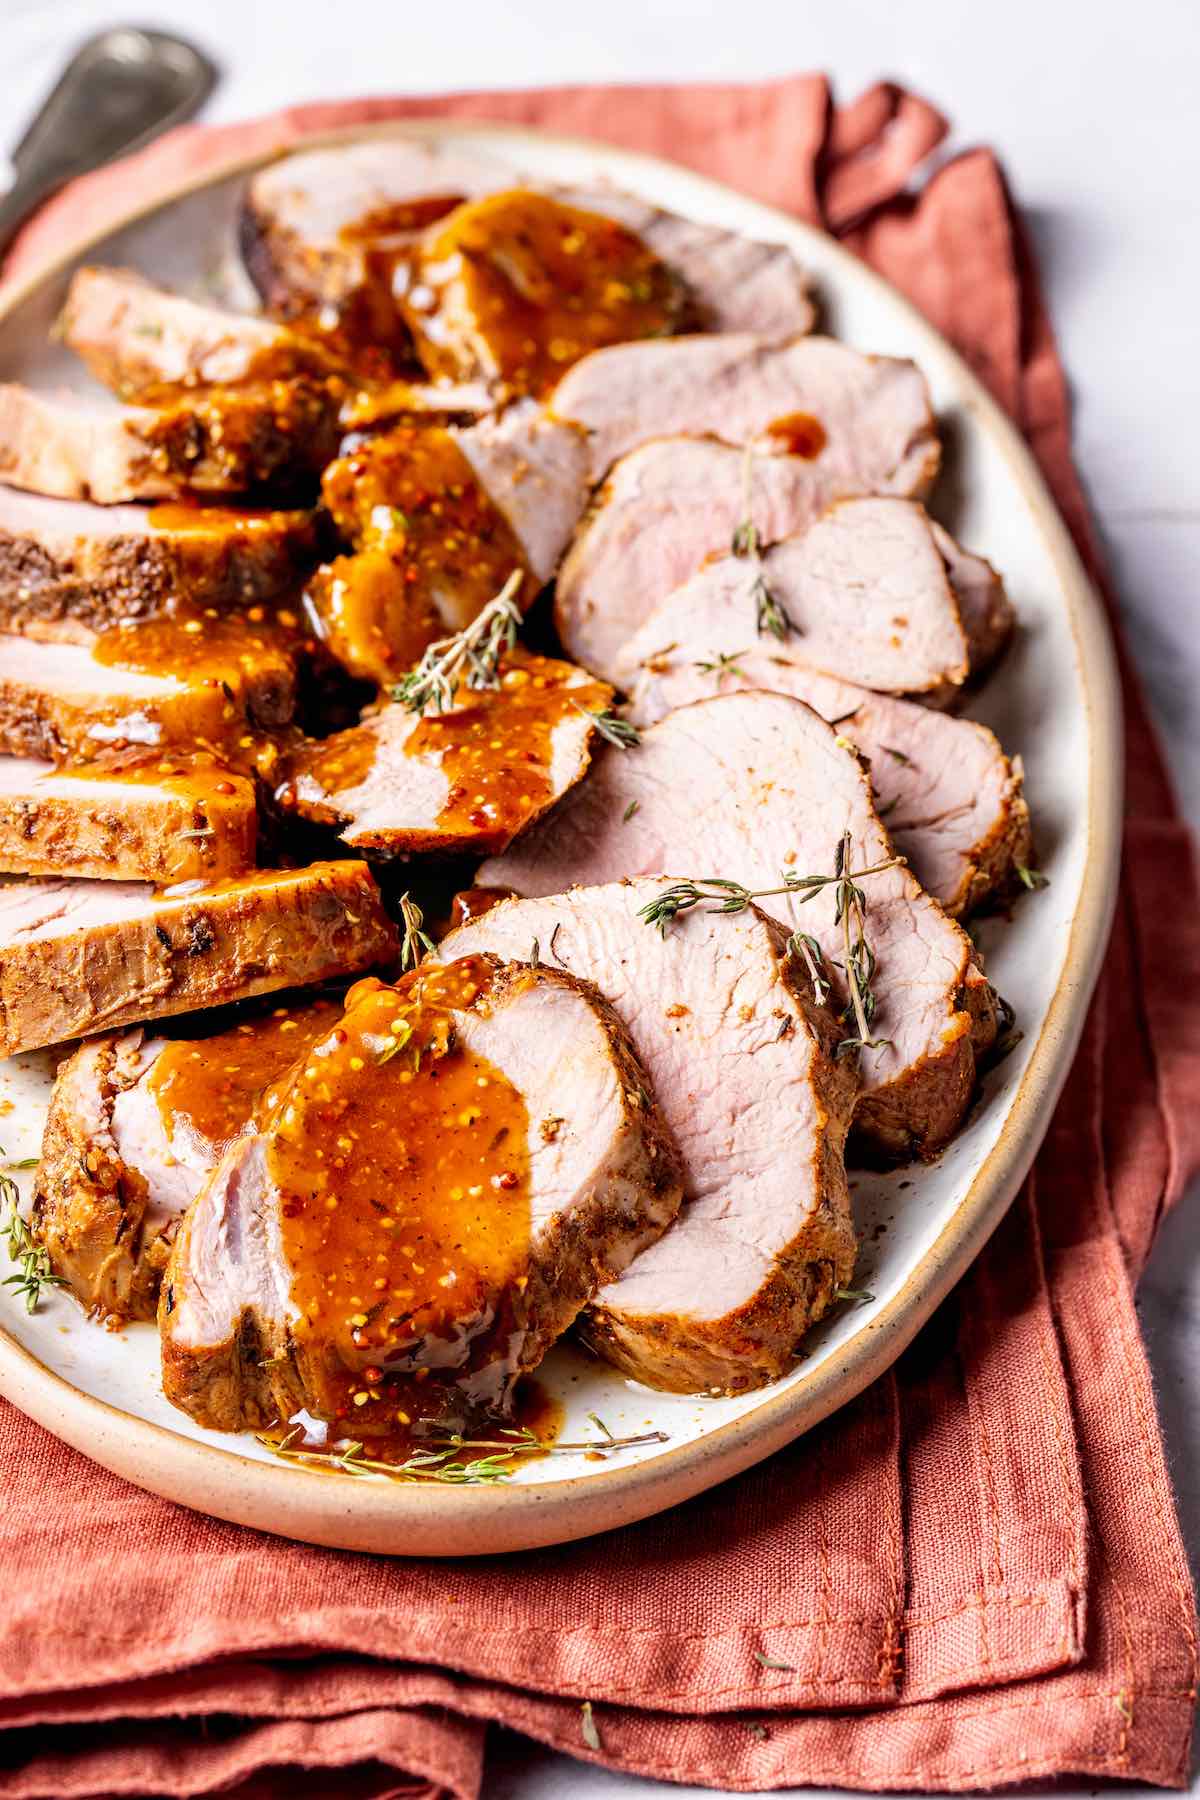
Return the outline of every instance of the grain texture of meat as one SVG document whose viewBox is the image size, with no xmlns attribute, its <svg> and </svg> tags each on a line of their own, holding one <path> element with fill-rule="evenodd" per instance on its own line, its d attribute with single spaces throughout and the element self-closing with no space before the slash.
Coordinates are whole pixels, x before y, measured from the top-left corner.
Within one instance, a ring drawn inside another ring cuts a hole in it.
<svg viewBox="0 0 1200 1800">
<path fill-rule="evenodd" d="M 784 695 L 753 691 L 714 698 L 678 710 L 647 730 L 636 750 L 599 752 L 588 781 L 570 795 L 552 819 L 480 869 L 479 882 L 533 897 L 649 872 L 692 878 L 716 875 L 756 891 L 779 889 L 791 877 L 832 875 L 839 845 L 848 834 L 850 869 L 869 869 L 893 856 L 892 845 L 873 805 L 868 775 L 850 745 L 808 707 Z M 974 1091 L 977 1057 L 996 1036 L 995 1003 L 970 939 L 902 865 L 865 879 L 866 938 L 874 955 L 872 1034 L 880 1046 L 864 1052 L 855 1126 L 876 1151 L 892 1157 L 935 1156 L 958 1128 Z M 803 904 L 798 894 L 765 894 L 760 903 L 773 918 L 818 940 L 838 1004 L 845 1004 L 842 972 L 847 952 L 831 883 Z M 858 1035 L 851 1015 L 845 1035 Z"/>
<path fill-rule="evenodd" d="M 110 748 L 136 745 L 185 749 L 201 744 L 234 745 L 249 732 L 277 730 L 289 723 L 295 707 L 295 659 L 283 650 L 269 646 L 180 675 L 124 669 L 98 661 L 90 644 L 0 636 L 0 749 L 11 754 L 60 760 L 93 758 Z"/>
<path fill-rule="evenodd" d="M 856 1091 L 855 1061 L 831 1054 L 840 1031 L 829 1013 L 810 1002 L 803 970 L 788 956 L 784 932 L 754 907 L 736 916 L 691 911 L 665 939 L 647 928 L 638 913 L 669 884 L 644 878 L 499 904 L 445 939 L 438 954 L 451 959 L 482 948 L 504 957 L 522 956 L 536 939 L 544 962 L 594 982 L 622 1017 L 683 1159 L 685 1201 L 677 1223 L 596 1296 L 581 1324 L 584 1337 L 607 1361 L 650 1386 L 678 1391 L 741 1392 L 775 1378 L 793 1366 L 803 1334 L 833 1303 L 834 1290 L 850 1279 L 856 1251 L 842 1151 Z"/>
<path fill-rule="evenodd" d="M 432 1408 L 449 1395 L 458 1406 L 504 1413 L 518 1374 L 535 1366 L 600 1286 L 614 1277 L 672 1221 L 682 1189 L 676 1155 L 623 1027 L 594 992 L 559 972 L 513 968 L 499 971 L 474 1002 L 451 1007 L 452 1033 L 441 1070 L 453 1059 L 480 1059 L 509 1087 L 523 1123 L 523 1144 L 509 1144 L 502 1154 L 526 1168 L 528 1213 L 519 1250 L 475 1290 L 469 1278 L 477 1238 L 485 1237 L 494 1203 L 482 1189 L 474 1212 L 460 1223 L 455 1201 L 443 1196 L 443 1221 L 424 1216 L 420 1277 L 445 1252 L 457 1274 L 436 1329 L 421 1310 L 388 1326 L 386 1307 L 374 1336 L 353 1323 L 351 1336 L 331 1342 L 335 1320 L 317 1322 L 297 1301 L 305 1276 L 290 1221 L 310 1200 L 292 1191 L 285 1146 L 330 1140 L 382 1106 L 391 1112 L 409 1150 L 420 1134 L 405 1109 L 434 1104 L 416 1075 L 405 1090 L 399 1059 L 341 1068 L 316 1085 L 299 1077 L 283 1094 L 277 1114 L 227 1152 L 190 1212 L 177 1239 L 159 1302 L 165 1393 L 175 1403 L 205 1425 L 233 1430 L 292 1416 L 301 1405 L 321 1418 L 336 1417 L 340 1375 L 365 1394 L 393 1375 L 409 1380 Z M 395 1256 L 395 1224 L 386 1208 L 394 1189 L 382 1175 L 376 1185 L 381 1206 L 354 1230 L 365 1273 L 379 1241 Z M 368 1047 L 374 1040 L 361 1017 L 381 1003 L 371 984 L 360 984 L 350 995 L 341 1030 Z M 447 1124 L 440 1141 L 450 1155 L 469 1124 Z M 464 1311 L 455 1311 L 455 1286 L 471 1294 Z M 312 1067 L 328 1066 L 323 1044 L 312 1051 Z M 382 1172 L 394 1149 L 372 1147 Z M 356 1424 L 370 1414 L 349 1408 Z"/>
<path fill-rule="evenodd" d="M 257 810 L 252 781 L 194 754 L 186 758 L 109 756 L 84 768 L 58 770 L 50 763 L 23 757 L 0 757 L 0 873 L 69 876 L 107 880 L 146 880 L 164 884 L 200 879 L 208 881 L 241 874 L 255 865 Z"/>
<path fill-rule="evenodd" d="M 315 517 L 308 511 L 245 513 L 218 507 L 191 510 L 175 517 L 144 506 L 105 506 L 38 496 L 0 485 L 0 629 L 23 632 L 33 621 L 99 630 L 116 621 L 159 614 L 181 600 L 222 609 L 255 605 L 291 591 L 317 559 Z"/>
<path fill-rule="evenodd" d="M 690 438 L 653 442 L 620 461 L 604 485 L 563 562 L 556 585 L 555 620 L 563 644 L 574 658 L 609 679 L 669 644 L 688 643 L 707 628 L 710 612 L 723 617 L 731 607 L 746 616 L 742 642 L 758 632 L 753 590 L 760 569 L 749 559 L 729 555 L 734 534 L 748 516 L 764 551 L 763 583 L 812 642 L 810 660 L 835 674 L 892 692 L 919 693 L 943 703 L 995 655 L 1013 620 L 1002 587 L 988 565 L 952 544 L 915 501 L 888 494 L 833 501 L 807 459 L 784 455 L 756 460 L 747 510 L 744 457 L 731 447 Z M 989 600 L 978 604 L 986 582 Z"/>
<path fill-rule="evenodd" d="M 323 863 L 297 870 L 263 871 L 211 885 L 190 882 L 163 892 L 146 883 L 15 879 L 0 884 L 0 1057 L 92 1033 L 385 965 L 395 953 L 396 937 L 366 865 L 350 861 Z"/>
<path fill-rule="evenodd" d="M 178 390 L 160 407 L 97 404 L 76 395 L 47 396 L 14 384 L 0 384 L 0 480 L 44 497 L 109 504 L 137 501 L 242 496 L 270 488 L 288 494 L 310 490 L 338 444 L 338 397 L 329 385 L 315 381 L 264 381 L 240 388 Z"/>
<path fill-rule="evenodd" d="M 1030 861 L 1030 827 L 1020 759 L 1008 759 L 993 732 L 982 725 L 840 680 L 795 659 L 812 648 L 806 634 L 779 641 L 756 635 L 747 646 L 742 611 L 732 621 L 711 611 L 707 619 L 726 630 L 699 629 L 685 656 L 680 650 L 652 660 L 634 683 L 628 713 L 637 726 L 650 726 L 675 709 L 722 694 L 757 689 L 790 695 L 808 705 L 857 748 L 868 766 L 877 814 L 919 883 L 953 916 L 962 916 L 1013 884 L 1015 865 Z"/>
</svg>

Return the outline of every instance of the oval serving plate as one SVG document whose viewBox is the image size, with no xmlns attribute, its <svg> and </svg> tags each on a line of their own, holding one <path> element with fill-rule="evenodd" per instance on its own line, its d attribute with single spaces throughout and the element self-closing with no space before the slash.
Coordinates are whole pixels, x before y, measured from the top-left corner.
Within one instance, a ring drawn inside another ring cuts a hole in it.
<svg viewBox="0 0 1200 1800">
<path fill-rule="evenodd" d="M 1106 941 L 1116 890 L 1122 793 L 1121 715 L 1114 657 L 1103 614 L 1033 461 L 1017 433 L 955 353 L 896 292 L 823 234 L 670 163 L 585 142 L 521 130 L 430 122 L 331 134 L 312 143 L 346 143 L 366 136 L 409 135 L 496 158 L 530 179 L 578 184 L 610 182 L 682 214 L 790 245 L 818 279 L 825 328 L 861 349 L 915 358 L 928 378 L 949 451 L 933 509 L 959 539 L 997 564 L 1019 611 L 1019 636 L 970 710 L 1023 759 L 1045 889 L 1021 901 L 1012 920 L 986 919 L 977 929 L 990 976 L 1015 1008 L 1024 1039 L 987 1076 L 963 1132 L 933 1166 L 851 1177 L 864 1247 L 855 1280 L 874 1298 L 842 1309 L 810 1334 L 797 1369 L 769 1388 L 733 1399 L 659 1395 L 560 1345 L 541 1368 L 545 1387 L 565 1405 L 564 1439 L 595 1436 L 594 1414 L 617 1436 L 660 1430 L 667 1440 L 602 1461 L 566 1455 L 529 1464 L 504 1486 L 455 1487 L 318 1473 L 274 1458 L 251 1438 L 206 1432 L 169 1406 L 159 1391 L 156 1332 L 148 1325 L 107 1333 L 58 1293 L 27 1316 L 15 1302 L 1 1302 L 0 1391 L 42 1425 L 107 1468 L 157 1494 L 230 1520 L 321 1544 L 405 1555 L 493 1553 L 576 1539 L 664 1510 L 771 1454 L 853 1397 L 888 1367 L 967 1267 L 1007 1209 L 1042 1139 L 1077 1042 Z M 194 182 L 71 252 L 0 306 L 0 379 L 91 388 L 84 371 L 48 337 L 73 269 L 84 260 L 131 266 L 186 292 L 232 291 L 229 255 L 237 198 L 256 157 Z M 0 1064 L 0 1140 L 12 1162 L 37 1154 L 54 1055 L 43 1053 Z"/>
</svg>

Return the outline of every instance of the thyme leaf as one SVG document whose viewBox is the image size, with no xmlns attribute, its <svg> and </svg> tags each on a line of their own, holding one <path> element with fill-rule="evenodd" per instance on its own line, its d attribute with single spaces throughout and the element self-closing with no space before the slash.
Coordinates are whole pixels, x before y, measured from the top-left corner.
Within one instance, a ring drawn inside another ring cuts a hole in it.
<svg viewBox="0 0 1200 1800">
<path fill-rule="evenodd" d="M 742 468 L 742 517 L 735 528 L 731 541 L 732 555 L 750 561 L 756 568 L 750 596 L 755 603 L 756 629 L 759 635 L 767 633 L 781 640 L 795 628 L 784 608 L 769 590 L 762 570 L 760 537 L 752 517 L 753 445 L 746 444 Z"/>
<path fill-rule="evenodd" d="M 1049 885 L 1049 878 L 1041 871 L 1017 862 L 1015 868 L 1018 877 L 1025 888 L 1031 892 Z"/>
<path fill-rule="evenodd" d="M 52 1270 L 47 1249 L 35 1241 L 30 1226 L 17 1210 L 18 1198 L 16 1186 L 8 1173 L 0 1176 L 0 1201 L 8 1207 L 7 1215 L 0 1226 L 0 1235 L 6 1239 L 10 1260 L 19 1264 L 18 1270 L 6 1278 L 2 1285 L 13 1290 L 13 1297 L 24 1301 L 26 1312 L 32 1314 L 37 1310 L 45 1287 L 66 1287 L 66 1282 Z"/>
<path fill-rule="evenodd" d="M 640 808 L 640 802 L 635 799 L 630 801 L 622 816 L 622 822 L 628 822 Z"/>
<path fill-rule="evenodd" d="M 602 1751 L 603 1745 L 594 1716 L 592 1703 L 589 1699 L 581 1704 L 581 1735 L 586 1746 L 596 1752 Z"/>
<path fill-rule="evenodd" d="M 433 939 L 423 930 L 424 914 L 407 892 L 400 897 L 399 906 L 403 926 L 400 958 L 402 971 L 407 971 L 416 967 L 425 954 L 434 952 L 435 946 Z"/>
<path fill-rule="evenodd" d="M 527 1427 L 512 1429 L 498 1438 L 471 1438 L 435 1427 L 430 1430 L 430 1448 L 417 1450 L 397 1464 L 367 1457 L 362 1442 L 349 1442 L 339 1447 L 336 1454 L 304 1448 L 297 1440 L 303 1436 L 299 1426 L 279 1441 L 261 1433 L 255 1440 L 279 1457 L 313 1468 L 332 1469 L 355 1476 L 379 1475 L 395 1481 L 430 1481 L 448 1485 L 493 1485 L 511 1477 L 513 1458 L 534 1455 L 586 1454 L 603 1457 L 630 1448 L 668 1441 L 668 1433 L 654 1431 L 624 1438 L 604 1437 L 586 1441 L 563 1443 L 540 1440 Z M 489 1455 L 464 1457 L 463 1451 L 487 1451 Z"/>
<path fill-rule="evenodd" d="M 883 745 L 881 747 L 895 760 L 903 766 L 911 766 L 911 758 L 901 751 L 891 746 Z"/>
<path fill-rule="evenodd" d="M 728 653 L 718 653 L 714 659 L 696 660 L 694 665 L 701 673 L 714 675 L 719 689 L 726 676 L 735 676 L 746 679 L 745 671 L 738 666 L 737 658 L 747 654 L 746 649 Z"/>
<path fill-rule="evenodd" d="M 812 984 L 814 1001 L 819 1006 L 824 1005 L 831 990 L 831 984 L 822 972 L 824 968 L 823 952 L 817 940 L 810 935 L 797 931 L 789 937 L 786 948 L 790 954 L 799 956 L 806 964 Z"/>
<path fill-rule="evenodd" d="M 571 703 L 577 711 L 590 720 L 601 737 L 616 748 L 626 750 L 640 745 L 641 733 L 632 723 L 622 718 L 611 708 L 593 711 L 584 707 L 573 698 Z"/>
<path fill-rule="evenodd" d="M 761 1667 L 771 1670 L 777 1670 L 787 1672 L 795 1672 L 795 1667 L 777 1659 L 771 1657 L 761 1652 L 755 1651 L 754 1657 Z"/>
<path fill-rule="evenodd" d="M 431 704 L 440 713 L 452 706 L 456 686 L 462 679 L 470 690 L 496 689 L 499 685 L 498 667 L 505 653 L 514 646 L 522 615 L 514 601 L 523 581 L 523 572 L 514 568 L 498 595 L 490 601 L 470 624 L 454 636 L 434 642 L 427 647 L 418 665 L 391 689 L 391 698 L 416 714 L 424 713 Z"/>
<path fill-rule="evenodd" d="M 873 1301 L 875 1296 L 872 1291 L 864 1289 L 857 1289 L 839 1286 L 834 1288 L 833 1295 L 834 1299 L 840 1301 L 852 1301 L 862 1303 L 867 1303 Z"/>
</svg>

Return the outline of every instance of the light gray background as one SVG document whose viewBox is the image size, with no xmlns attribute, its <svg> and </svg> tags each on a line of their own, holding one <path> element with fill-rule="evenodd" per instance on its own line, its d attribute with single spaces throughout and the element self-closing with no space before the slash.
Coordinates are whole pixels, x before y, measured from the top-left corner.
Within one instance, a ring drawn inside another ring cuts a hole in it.
<svg viewBox="0 0 1200 1800">
<path fill-rule="evenodd" d="M 997 148 L 1033 231 L 1075 400 L 1075 445 L 1185 808 L 1200 823 L 1200 634 L 1196 590 L 1200 556 L 1200 376 L 1197 372 L 1200 236 L 1195 227 L 1200 10 L 1193 0 L 1143 0 L 1136 6 L 1019 0 L 988 8 L 958 0 L 746 0 L 692 7 L 677 0 L 608 0 L 584 7 L 560 0 L 459 0 L 452 6 L 370 0 L 132 0 L 125 15 L 108 0 L 0 0 L 5 79 L 0 90 L 0 147 L 10 145 L 73 45 L 102 24 L 153 23 L 194 35 L 225 71 L 206 116 L 225 121 L 301 100 L 355 94 L 595 80 L 747 79 L 823 67 L 844 99 L 884 75 L 919 89 L 959 124 L 955 145 L 982 140 Z M 1142 1286 L 1141 1308 L 1192 1567 L 1200 1561 L 1200 1282 L 1196 1189 L 1165 1229 Z M 680 1791 L 606 1773 L 502 1736 L 491 1760 L 487 1800 L 640 1800 Z"/>
</svg>

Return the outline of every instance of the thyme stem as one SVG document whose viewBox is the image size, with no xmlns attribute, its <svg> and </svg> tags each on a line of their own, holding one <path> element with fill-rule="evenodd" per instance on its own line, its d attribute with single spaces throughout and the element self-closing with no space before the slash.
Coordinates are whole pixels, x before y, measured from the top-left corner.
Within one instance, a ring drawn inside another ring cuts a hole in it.
<svg viewBox="0 0 1200 1800">
<path fill-rule="evenodd" d="M 455 689 L 464 675 L 467 687 L 474 690 L 493 689 L 499 686 L 498 666 L 505 652 L 513 647 L 522 616 L 514 600 L 524 578 L 522 571 L 514 568 L 501 590 L 466 627 L 455 635 L 429 644 L 417 666 L 391 689 L 391 698 L 413 712 L 422 714 L 432 702 L 438 712 L 445 712 L 453 703 Z"/>
<path fill-rule="evenodd" d="M 416 967 L 426 953 L 431 953 L 436 948 L 433 939 L 423 930 L 424 914 L 407 892 L 400 897 L 399 906 L 403 928 L 400 957 L 401 971 L 407 971 Z"/>
</svg>

